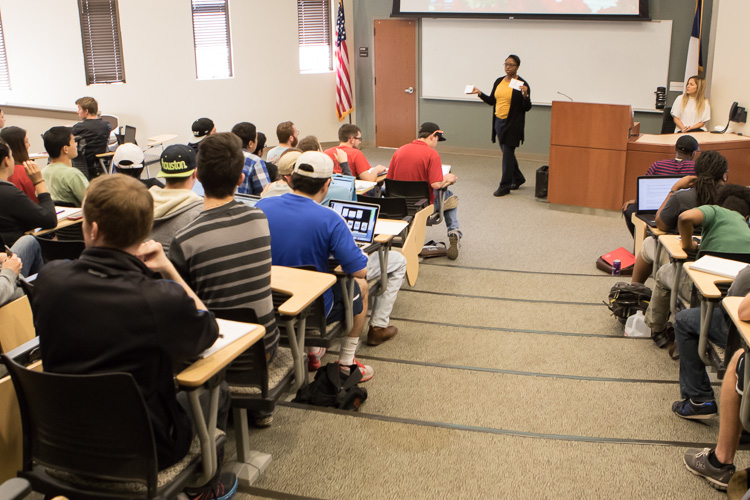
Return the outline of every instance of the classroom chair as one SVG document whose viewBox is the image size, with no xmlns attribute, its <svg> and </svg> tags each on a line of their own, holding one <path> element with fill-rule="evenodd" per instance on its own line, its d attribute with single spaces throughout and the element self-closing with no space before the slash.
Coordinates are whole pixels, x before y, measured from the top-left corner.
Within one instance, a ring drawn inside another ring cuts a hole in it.
<svg viewBox="0 0 750 500">
<path fill-rule="evenodd" d="M 78 259 L 85 248 L 85 243 L 82 239 L 78 240 L 56 239 L 53 233 L 48 234 L 34 237 L 40 245 L 43 259 L 45 263 L 54 260 L 66 259 L 73 260 Z M 76 225 L 77 229 L 80 231 L 80 225 Z"/>
<path fill-rule="evenodd" d="M 400 181 L 386 178 L 385 183 L 386 197 L 391 197 L 406 198 L 409 215 L 412 216 L 428 204 L 432 189 L 426 181 Z M 443 201 L 445 198 L 447 187 L 435 193 L 437 199 L 439 196 L 440 203 L 435 203 L 436 211 L 429 216 L 427 222 L 427 226 L 437 225 L 441 223 L 444 219 Z"/>
</svg>

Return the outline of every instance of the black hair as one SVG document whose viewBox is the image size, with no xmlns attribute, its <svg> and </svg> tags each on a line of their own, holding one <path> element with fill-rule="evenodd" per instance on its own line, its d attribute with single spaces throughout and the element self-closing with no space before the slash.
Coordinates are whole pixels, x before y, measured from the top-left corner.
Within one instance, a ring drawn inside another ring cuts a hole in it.
<svg viewBox="0 0 750 500">
<path fill-rule="evenodd" d="M 520 58 L 516 55 L 512 54 L 505 59 L 513 59 L 516 64 L 516 65 L 520 66 L 521 62 Z"/>
<path fill-rule="evenodd" d="M 42 135 L 45 149 L 51 158 L 58 158 L 61 154 L 63 147 L 70 145 L 70 140 L 72 133 L 71 128 L 63 126 L 54 126 L 47 131 Z"/>
<path fill-rule="evenodd" d="M 10 146 L 15 163 L 19 165 L 28 160 L 29 160 L 28 151 L 26 147 L 25 141 L 27 133 L 25 129 L 15 126 L 4 127 L 0 133 L 0 137 Z"/>
<path fill-rule="evenodd" d="M 725 157 L 716 151 L 706 151 L 701 153 L 695 163 L 695 171 L 697 178 L 694 188 L 697 196 L 697 206 L 715 204 L 717 192 L 728 170 L 728 163 Z"/>
<path fill-rule="evenodd" d="M 227 132 L 209 135 L 201 141 L 197 157 L 197 175 L 204 189 L 206 195 L 213 198 L 225 198 L 233 195 L 241 177 L 244 165 L 244 158 L 241 141 L 238 136 Z"/>
<path fill-rule="evenodd" d="M 260 156 L 263 154 L 263 149 L 265 148 L 266 142 L 266 138 L 265 134 L 261 132 L 257 132 L 256 138 L 257 136 L 256 148 L 254 152 L 253 150 L 253 154 Z"/>
<path fill-rule="evenodd" d="M 245 149 L 247 148 L 249 143 L 256 140 L 257 134 L 257 130 L 255 125 L 251 123 L 247 122 L 240 122 L 233 127 L 231 131 L 241 139 L 242 143 L 242 148 Z"/>
<path fill-rule="evenodd" d="M 0 139 L 0 163 L 4 161 L 5 159 L 6 158 L 11 156 L 11 150 L 9 146 L 4 140 Z"/>
<path fill-rule="evenodd" d="M 716 198 L 716 204 L 727 209 L 736 211 L 743 215 L 743 217 L 748 217 L 750 214 L 750 188 L 739 185 L 726 185 L 719 189 Z"/>
<path fill-rule="evenodd" d="M 314 178 L 298 174 L 299 173 L 293 173 L 291 179 L 291 186 L 293 190 L 298 191 L 310 196 L 313 196 L 319 192 L 330 178 Z M 304 163 L 297 166 L 298 170 L 313 171 L 313 167 Z"/>
</svg>

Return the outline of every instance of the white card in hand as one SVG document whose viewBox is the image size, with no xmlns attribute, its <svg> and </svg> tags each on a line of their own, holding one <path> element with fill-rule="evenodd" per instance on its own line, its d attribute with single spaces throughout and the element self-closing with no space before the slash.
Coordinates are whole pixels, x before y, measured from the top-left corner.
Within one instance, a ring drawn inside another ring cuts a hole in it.
<svg viewBox="0 0 750 500">
<path fill-rule="evenodd" d="M 472 94 L 474 87 L 474 85 L 467 85 L 465 89 L 465 94 Z"/>
<path fill-rule="evenodd" d="M 521 80 L 517 79 L 512 79 L 509 83 L 509 85 L 512 89 L 517 90 L 521 90 L 521 88 L 524 84 Z"/>
</svg>

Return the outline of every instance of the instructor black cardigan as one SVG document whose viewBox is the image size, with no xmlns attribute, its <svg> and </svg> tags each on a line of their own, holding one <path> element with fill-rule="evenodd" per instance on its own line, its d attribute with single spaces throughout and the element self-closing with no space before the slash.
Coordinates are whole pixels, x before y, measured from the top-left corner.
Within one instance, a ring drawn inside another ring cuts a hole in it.
<svg viewBox="0 0 750 500">
<path fill-rule="evenodd" d="M 525 98 L 520 90 L 513 90 L 512 92 L 509 112 L 504 125 L 501 131 L 501 135 L 497 140 L 502 144 L 516 148 L 524 141 L 525 113 L 530 110 L 532 106 L 530 98 L 530 87 L 526 81 L 520 77 L 515 77 L 526 85 L 528 89 L 528 96 Z M 504 77 L 500 77 L 494 83 L 491 93 L 488 95 L 480 92 L 479 96 L 484 102 L 492 106 L 492 142 L 496 142 L 496 133 L 494 125 L 495 115 L 495 92 L 498 86 Z"/>
</svg>

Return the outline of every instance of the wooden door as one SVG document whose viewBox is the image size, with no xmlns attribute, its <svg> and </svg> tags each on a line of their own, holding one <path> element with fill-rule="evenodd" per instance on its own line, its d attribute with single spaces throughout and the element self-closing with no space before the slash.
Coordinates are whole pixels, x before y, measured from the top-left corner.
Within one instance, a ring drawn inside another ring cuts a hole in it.
<svg viewBox="0 0 750 500">
<path fill-rule="evenodd" d="M 417 130 L 416 120 L 417 116 L 416 107 L 417 96 L 416 79 L 416 20 L 375 20 L 374 25 L 375 120 L 376 124 L 376 146 L 381 147 L 399 147 L 415 139 Z"/>
</svg>

